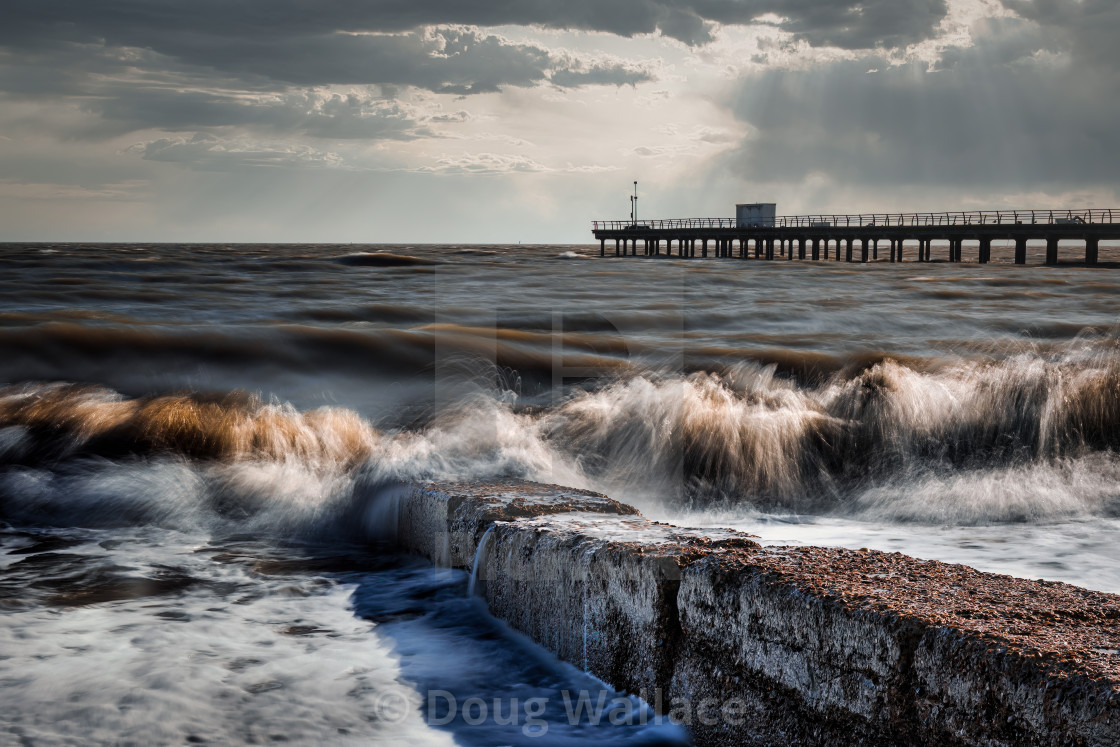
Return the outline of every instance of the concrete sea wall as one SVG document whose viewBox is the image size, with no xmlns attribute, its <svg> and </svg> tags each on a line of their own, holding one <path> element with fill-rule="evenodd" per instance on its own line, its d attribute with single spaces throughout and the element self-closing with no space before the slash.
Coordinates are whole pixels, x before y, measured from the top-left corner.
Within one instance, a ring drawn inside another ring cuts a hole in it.
<svg viewBox="0 0 1120 747">
<path fill-rule="evenodd" d="M 1023 580 L 893 553 L 810 547 L 764 547 L 746 533 L 688 529 L 649 521 L 632 508 L 595 493 L 518 481 L 402 486 L 383 500 L 377 522 L 388 526 L 398 545 L 444 565 L 474 570 L 474 588 L 495 615 L 551 651 L 620 689 L 641 694 L 662 712 L 682 715 L 699 745 L 777 744 L 1120 745 L 1120 597 L 1053 582 Z"/>
</svg>

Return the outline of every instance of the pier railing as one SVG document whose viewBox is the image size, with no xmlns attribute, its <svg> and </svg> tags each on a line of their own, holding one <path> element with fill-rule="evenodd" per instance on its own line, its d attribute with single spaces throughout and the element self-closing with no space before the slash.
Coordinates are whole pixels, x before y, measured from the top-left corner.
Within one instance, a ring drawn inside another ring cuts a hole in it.
<svg viewBox="0 0 1120 747">
<path fill-rule="evenodd" d="M 832 214 L 781 216 L 764 222 L 740 226 L 734 218 L 696 218 L 676 219 L 593 221 L 593 230 L 668 229 L 736 228 L 741 227 L 813 228 L 879 226 L 949 226 L 1013 224 L 1105 224 L 1120 223 L 1120 209 L 1085 209 L 1081 210 L 1014 210 L 860 214 L 846 215 Z"/>
</svg>

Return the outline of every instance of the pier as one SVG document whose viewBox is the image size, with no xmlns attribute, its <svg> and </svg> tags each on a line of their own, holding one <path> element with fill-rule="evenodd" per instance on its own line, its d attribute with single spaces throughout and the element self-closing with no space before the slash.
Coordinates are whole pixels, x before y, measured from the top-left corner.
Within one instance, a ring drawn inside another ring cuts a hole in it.
<svg viewBox="0 0 1120 747">
<path fill-rule="evenodd" d="M 1059 260 L 1059 241 L 1082 241 L 1085 265 L 1097 265 L 1100 241 L 1120 240 L 1120 209 L 1086 209 L 1082 210 L 1023 210 L 919 213 L 781 216 L 748 225 L 733 219 L 707 218 L 593 222 L 593 234 L 600 242 L 600 256 L 608 255 L 608 243 L 613 241 L 614 256 L 657 256 L 737 258 L 862 262 L 878 260 L 881 251 L 893 262 L 911 261 L 928 262 L 934 259 L 933 242 L 949 244 L 938 248 L 942 258 L 950 262 L 964 262 L 966 248 L 982 265 L 990 261 L 993 241 L 1014 241 L 1014 263 L 1026 264 L 1028 241 L 1046 241 L 1046 265 L 1056 265 Z"/>
</svg>

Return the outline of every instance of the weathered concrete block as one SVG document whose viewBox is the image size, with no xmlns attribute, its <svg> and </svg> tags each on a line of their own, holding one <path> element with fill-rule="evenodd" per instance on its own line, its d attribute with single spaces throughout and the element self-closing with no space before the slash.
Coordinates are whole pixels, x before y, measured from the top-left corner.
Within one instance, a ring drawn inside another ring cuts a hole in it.
<svg viewBox="0 0 1120 747">
<path fill-rule="evenodd" d="M 683 570 L 679 604 L 683 643 L 670 696 L 726 700 L 732 692 L 747 703 L 752 715 L 745 730 L 722 723 L 692 725 L 699 743 L 721 745 L 786 741 L 817 744 L 841 740 L 852 744 L 1120 744 L 1120 653 L 1106 647 L 1120 640 L 1116 597 L 1061 584 L 1042 583 L 982 573 L 963 566 L 914 559 L 898 554 L 819 548 L 763 548 L 755 552 L 709 556 Z"/>
<path fill-rule="evenodd" d="M 563 658 L 619 688 L 636 693 L 667 693 L 681 637 L 676 606 L 682 565 L 700 553 L 724 552 L 729 547 L 758 547 L 747 535 L 733 532 L 703 532 L 654 523 L 642 518 L 575 514 L 497 524 L 486 537 L 479 555 L 479 588 L 493 614 Z"/>
<path fill-rule="evenodd" d="M 475 581 L 491 612 L 553 652 L 620 689 L 656 697 L 663 713 L 684 714 L 699 745 L 781 744 L 1120 745 L 1120 597 L 1056 583 L 1021 580 L 899 554 L 810 547 L 762 547 L 745 534 L 718 530 L 690 530 L 648 521 L 635 510 L 595 493 L 511 481 L 416 486 L 397 492 L 382 516 L 404 547 L 447 565 L 474 568 Z"/>
<path fill-rule="evenodd" d="M 426 557 L 440 566 L 471 569 L 478 544 L 486 530 L 496 522 L 576 512 L 636 517 L 640 513 L 634 508 L 594 492 L 511 479 L 482 482 L 449 483 L 389 486 L 381 489 L 374 522 L 387 529 L 396 543 L 403 548 Z"/>
</svg>

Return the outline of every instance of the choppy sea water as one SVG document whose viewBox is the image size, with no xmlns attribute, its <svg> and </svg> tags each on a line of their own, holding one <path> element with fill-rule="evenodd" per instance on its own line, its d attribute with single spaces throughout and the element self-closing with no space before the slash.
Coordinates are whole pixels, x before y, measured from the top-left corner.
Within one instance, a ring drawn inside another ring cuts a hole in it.
<svg viewBox="0 0 1120 747">
<path fill-rule="evenodd" d="M 34 743 L 275 741 L 400 744 L 675 744 L 687 739 L 677 727 L 645 718 L 647 709 L 543 653 L 484 614 L 466 593 L 467 577 L 385 552 L 365 522 L 377 486 L 387 479 L 513 476 L 596 489 L 678 524 L 743 527 L 768 541 L 872 547 L 973 565 L 985 570 L 1120 591 L 1120 327 L 1120 250 L 1102 246 L 1101 268 L 1016 266 L 999 246 L 991 266 L 598 257 L 597 247 L 3 245 L 0 252 L 0 681 L 3 739 Z M 605 693 L 632 710 L 628 719 L 572 717 L 566 696 Z"/>
</svg>

